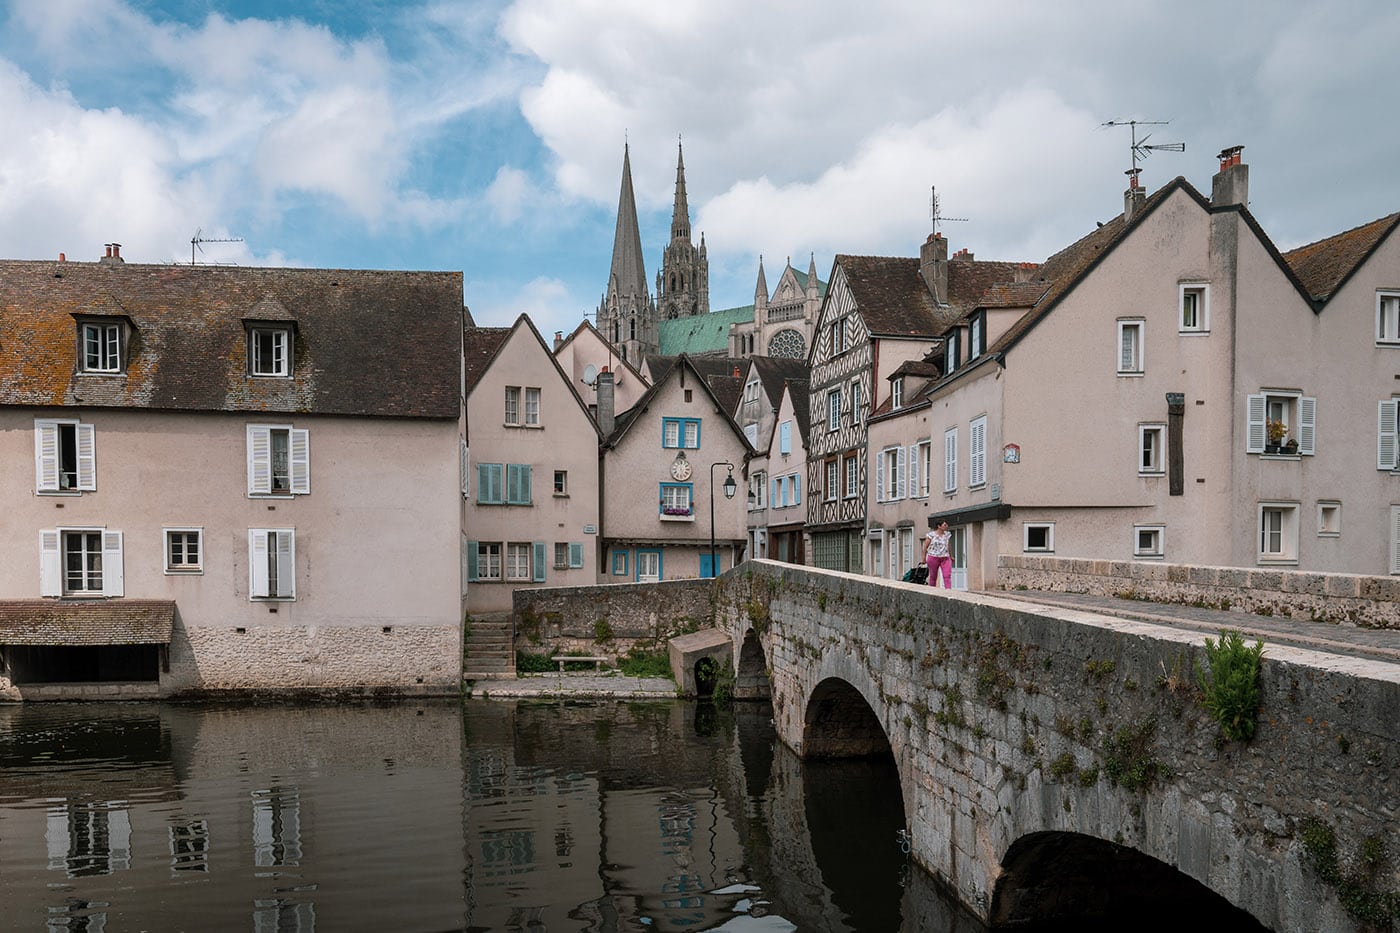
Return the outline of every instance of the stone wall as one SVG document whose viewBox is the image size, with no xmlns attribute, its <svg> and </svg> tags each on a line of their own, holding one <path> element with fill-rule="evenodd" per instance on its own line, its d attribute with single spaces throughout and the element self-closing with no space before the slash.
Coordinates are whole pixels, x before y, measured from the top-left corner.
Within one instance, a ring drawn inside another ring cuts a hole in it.
<svg viewBox="0 0 1400 933">
<path fill-rule="evenodd" d="M 1400 577 L 1308 572 L 1266 568 L 1215 567 L 1151 562 L 1072 559 L 1025 555 L 1003 555 L 998 558 L 998 575 L 1003 589 L 1023 589 L 1110 596 L 1241 611 L 1301 620 L 1400 630 Z"/>
<path fill-rule="evenodd" d="M 514 591 L 513 618 L 516 650 L 551 654 L 580 649 L 588 654 L 615 658 L 628 653 L 635 646 L 650 649 L 664 649 L 667 637 L 711 626 L 714 615 L 714 581 L 710 579 L 685 579 L 648 584 L 628 583 L 565 587 L 522 588 Z"/>
<path fill-rule="evenodd" d="M 1200 634 L 1068 609 L 1036 609 L 989 594 L 959 593 L 765 561 L 753 561 L 719 579 L 717 618 L 739 645 L 749 630 L 759 633 L 772 678 L 774 720 L 781 739 L 800 754 L 823 745 L 821 703 L 841 688 L 860 694 L 889 742 L 899 773 L 915 858 L 983 919 L 995 915 L 1001 884 L 1016 884 L 1004 861 L 1041 833 L 1072 835 L 1126 846 L 1177 869 L 1277 930 L 1356 930 L 1361 926 L 1343 907 L 1336 888 L 1318 876 L 1302 839 L 1310 820 L 1334 833 L 1339 859 L 1354 866 L 1369 840 L 1389 838 L 1400 815 L 1391 785 L 1400 765 L 1400 675 L 1395 666 L 1274 645 L 1264 647 L 1259 729 L 1250 743 L 1225 742 L 1196 689 L 1195 666 L 1205 661 Z M 1400 889 L 1400 872 L 1391 861 L 1380 868 L 1373 884 L 1381 894 Z"/>
</svg>

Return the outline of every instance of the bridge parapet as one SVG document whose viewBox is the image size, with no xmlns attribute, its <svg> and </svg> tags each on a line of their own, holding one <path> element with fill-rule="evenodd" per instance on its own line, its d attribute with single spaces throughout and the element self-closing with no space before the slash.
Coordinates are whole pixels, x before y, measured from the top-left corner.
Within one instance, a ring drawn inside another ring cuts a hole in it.
<svg viewBox="0 0 1400 933">
<path fill-rule="evenodd" d="M 719 578 L 716 621 L 733 636 L 736 658 L 747 631 L 758 633 L 770 675 L 775 724 L 782 740 L 800 754 L 840 752 L 832 737 L 859 747 L 849 704 L 852 692 L 865 700 L 898 765 L 915 860 L 947 884 L 984 920 L 1008 920 L 1034 878 L 1045 880 L 1051 848 L 1037 843 L 1050 834 L 1096 839 L 1173 866 L 1275 930 L 1360 929 L 1355 895 L 1348 913 L 1338 892 L 1337 874 L 1361 877 L 1365 853 L 1384 852 L 1358 887 L 1373 909 L 1394 910 L 1400 888 L 1395 830 L 1400 813 L 1392 784 L 1400 768 L 1400 668 L 1278 645 L 1264 648 L 1259 729 L 1250 744 L 1227 742 L 1198 698 L 1194 670 L 1204 659 L 1201 635 L 1157 625 L 766 561 L 751 561 Z M 1342 869 L 1326 881 L 1317 869 L 1318 839 L 1331 835 Z"/>
</svg>

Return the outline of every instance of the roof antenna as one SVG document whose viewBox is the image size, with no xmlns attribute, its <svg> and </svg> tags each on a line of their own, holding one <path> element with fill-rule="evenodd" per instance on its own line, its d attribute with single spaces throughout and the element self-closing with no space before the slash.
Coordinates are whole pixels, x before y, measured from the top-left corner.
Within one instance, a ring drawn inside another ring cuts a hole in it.
<svg viewBox="0 0 1400 933">
<path fill-rule="evenodd" d="M 967 222 L 969 218 L 953 217 L 946 217 L 941 214 L 941 203 L 936 193 L 936 187 L 931 185 L 930 208 L 930 215 L 932 231 L 936 236 L 942 222 Z"/>
<path fill-rule="evenodd" d="M 200 244 L 207 243 L 223 243 L 244 242 L 243 238 L 239 237 L 229 238 L 206 238 L 202 236 L 202 228 L 198 228 L 190 240 L 191 246 L 191 266 L 196 265 L 196 248 L 202 255 L 204 251 Z"/>
<path fill-rule="evenodd" d="M 1184 142 L 1160 144 L 1148 144 L 1151 134 L 1145 134 L 1140 141 L 1136 134 L 1136 126 L 1152 126 L 1169 125 L 1170 121 L 1146 121 L 1130 120 L 1126 121 L 1110 120 L 1100 125 L 1105 127 L 1130 126 L 1131 140 L 1130 148 L 1132 161 L 1132 169 L 1129 173 L 1131 186 L 1136 187 L 1139 170 L 1138 161 L 1144 159 L 1154 151 L 1184 152 L 1185 148 Z"/>
</svg>

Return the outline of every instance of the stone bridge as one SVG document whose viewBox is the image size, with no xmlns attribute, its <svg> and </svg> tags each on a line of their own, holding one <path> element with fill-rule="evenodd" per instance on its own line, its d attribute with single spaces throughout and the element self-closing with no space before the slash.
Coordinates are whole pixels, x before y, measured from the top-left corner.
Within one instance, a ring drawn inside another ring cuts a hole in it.
<svg viewBox="0 0 1400 933">
<path fill-rule="evenodd" d="M 1250 743 L 1226 742 L 1195 688 L 1195 667 L 1205 661 L 1201 634 L 1162 626 L 979 594 L 958 593 L 767 561 L 749 561 L 717 580 L 716 623 L 732 636 L 739 693 L 770 691 L 779 738 L 803 757 L 892 754 L 898 770 L 914 859 L 994 928 L 1052 923 L 1056 917 L 1108 917 L 1128 903 L 1137 918 L 1226 919 L 1233 930 L 1264 927 L 1280 931 L 1393 929 L 1400 907 L 1397 777 L 1400 773 L 1400 667 L 1265 643 L 1259 728 Z"/>
</svg>

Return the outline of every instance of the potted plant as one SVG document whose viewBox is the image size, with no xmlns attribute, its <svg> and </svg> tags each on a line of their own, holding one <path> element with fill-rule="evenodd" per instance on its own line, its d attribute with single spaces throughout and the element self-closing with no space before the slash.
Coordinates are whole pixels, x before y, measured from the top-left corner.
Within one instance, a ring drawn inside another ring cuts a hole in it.
<svg viewBox="0 0 1400 933">
<path fill-rule="evenodd" d="M 1297 455 L 1299 445 L 1296 437 L 1290 437 L 1283 446 L 1283 452 L 1289 455 Z"/>
<path fill-rule="evenodd" d="M 1266 423 L 1266 431 L 1267 441 L 1264 453 L 1277 454 L 1282 451 L 1281 443 L 1288 430 L 1287 425 L 1280 420 L 1268 419 Z"/>
</svg>

